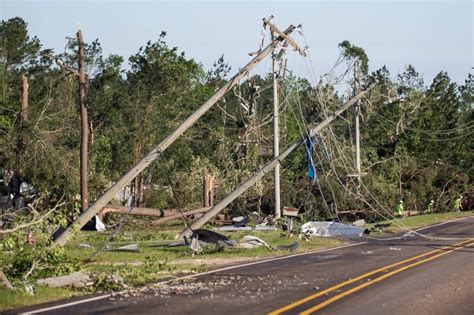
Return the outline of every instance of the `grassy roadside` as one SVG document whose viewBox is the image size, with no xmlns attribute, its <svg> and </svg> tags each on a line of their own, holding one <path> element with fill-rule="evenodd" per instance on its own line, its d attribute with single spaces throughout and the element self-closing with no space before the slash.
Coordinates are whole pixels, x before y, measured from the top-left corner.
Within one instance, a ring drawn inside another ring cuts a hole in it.
<svg viewBox="0 0 474 315">
<path fill-rule="evenodd" d="M 216 252 L 211 251 L 198 255 L 193 256 L 190 250 L 185 247 L 169 247 L 156 245 L 169 243 L 179 230 L 159 231 L 155 229 L 146 229 L 128 228 L 118 237 L 107 244 L 111 247 L 129 244 L 138 244 L 141 252 L 137 253 L 102 251 L 90 261 L 85 261 L 109 235 L 90 232 L 82 232 L 70 243 L 65 247 L 68 257 L 77 262 L 79 270 L 102 275 L 118 274 L 123 278 L 125 283 L 130 286 L 136 286 L 155 281 L 174 275 L 186 273 L 197 273 L 220 266 L 287 254 L 288 252 L 279 250 L 271 251 L 264 247 L 251 249 L 229 248 Z M 90 293 L 90 291 L 84 291 L 68 289 L 57 289 L 35 286 L 36 292 L 33 296 L 23 290 L 11 291 L 0 288 L 0 311 L 15 308 L 47 302 Z M 342 245 L 344 239 L 317 238 L 309 241 L 300 241 L 297 236 L 288 237 L 277 231 L 270 232 L 243 232 L 225 233 L 232 239 L 237 241 L 245 235 L 254 235 L 266 241 L 272 247 L 289 244 L 297 241 L 300 245 L 296 252 L 303 252 Z M 422 227 L 458 218 L 473 216 L 473 211 L 454 213 L 441 213 L 415 216 L 400 219 L 400 223 L 411 229 Z M 383 234 L 401 233 L 404 229 L 393 222 L 391 226 L 383 230 Z M 105 286 L 94 288 L 98 290 L 110 290 Z M 93 247 L 88 248 L 81 244 L 86 244 Z M 5 260 L 9 257 L 0 257 Z"/>
<path fill-rule="evenodd" d="M 440 213 L 426 214 L 408 217 L 398 219 L 398 221 L 393 220 L 391 221 L 382 221 L 377 223 L 381 224 L 392 223 L 389 227 L 383 229 L 383 232 L 377 234 L 394 234 L 406 231 L 406 229 L 413 229 L 420 228 L 439 223 L 459 218 L 474 216 L 474 211 L 464 211 L 462 212 L 456 212 Z M 369 228 L 374 226 L 374 224 L 370 224 Z"/>
</svg>

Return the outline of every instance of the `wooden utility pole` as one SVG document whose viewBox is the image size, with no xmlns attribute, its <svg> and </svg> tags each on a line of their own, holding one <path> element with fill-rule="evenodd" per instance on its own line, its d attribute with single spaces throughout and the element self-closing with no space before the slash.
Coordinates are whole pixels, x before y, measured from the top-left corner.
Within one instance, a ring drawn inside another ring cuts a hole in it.
<svg viewBox="0 0 474 315">
<path fill-rule="evenodd" d="M 279 147 L 279 139 L 280 135 L 279 130 L 279 107 L 278 84 L 278 70 L 277 63 L 278 55 L 275 47 L 273 51 L 272 58 L 273 84 L 273 129 L 274 133 L 273 138 L 274 142 L 273 149 L 273 157 L 274 159 L 279 156 L 280 152 Z M 281 199 L 280 176 L 280 164 L 277 164 L 274 169 L 274 187 L 275 209 L 274 211 L 276 219 L 281 217 Z M 275 33 L 285 38 L 287 43 L 294 47 L 295 50 L 299 52 L 302 56 L 306 56 L 305 51 L 294 41 L 288 36 L 279 30 L 274 24 L 270 22 L 270 19 L 264 19 L 264 25 L 268 25 L 270 28 L 271 37 L 274 38 Z"/>
<path fill-rule="evenodd" d="M 198 229 L 208 222 L 213 217 L 243 193 L 251 187 L 266 174 L 272 171 L 275 166 L 280 164 L 283 160 L 299 146 L 305 142 L 305 138 L 302 138 L 293 144 L 281 154 L 267 163 L 251 177 L 243 183 L 236 189 L 208 211 L 200 218 L 191 224 L 191 226 L 183 230 L 178 237 L 179 238 L 192 234 L 192 231 Z M 370 87 L 366 90 L 359 93 L 332 114 L 328 116 L 325 120 L 310 130 L 309 135 L 313 137 L 349 108 L 371 89 L 373 87 Z"/>
<path fill-rule="evenodd" d="M 228 82 L 221 88 L 208 100 L 203 104 L 191 115 L 150 152 L 124 175 L 99 198 L 94 204 L 81 214 L 79 218 L 58 236 L 54 241 L 57 245 L 64 245 L 67 241 L 68 236 L 72 233 L 73 228 L 81 228 L 91 219 L 122 189 L 127 185 L 166 150 L 170 145 L 188 129 L 221 98 L 229 91 L 261 61 L 272 52 L 275 47 L 286 39 L 280 35 L 269 44 L 266 48 L 262 50 Z M 283 33 L 285 36 L 291 33 L 296 28 L 291 24 Z"/>
<path fill-rule="evenodd" d="M 274 133 L 273 138 L 274 142 L 273 149 L 273 158 L 278 157 L 280 153 L 279 150 L 279 109 L 278 86 L 278 80 L 277 57 L 277 53 L 275 49 L 274 50 L 272 56 L 273 85 L 273 129 Z M 275 209 L 275 218 L 281 218 L 281 208 L 280 199 L 281 195 L 280 188 L 280 166 L 281 165 L 277 164 L 274 169 L 274 187 Z M 273 39 L 273 29 L 271 32 Z"/>
<path fill-rule="evenodd" d="M 80 180 L 81 202 L 81 212 L 85 212 L 89 205 L 88 198 L 88 126 L 88 120 L 87 109 L 85 104 L 86 90 L 86 78 L 85 73 L 84 50 L 84 42 L 82 32 L 80 29 L 76 33 L 78 44 L 78 98 L 81 120 L 81 136 L 80 159 Z"/>
<path fill-rule="evenodd" d="M 358 187 L 360 186 L 361 178 L 361 173 L 360 150 L 360 132 L 359 125 L 360 103 L 360 99 L 354 104 L 355 118 L 355 161 L 356 167 Z M 360 89 L 360 76 L 359 63 L 357 60 L 354 65 L 354 96 L 358 93 Z"/>
</svg>

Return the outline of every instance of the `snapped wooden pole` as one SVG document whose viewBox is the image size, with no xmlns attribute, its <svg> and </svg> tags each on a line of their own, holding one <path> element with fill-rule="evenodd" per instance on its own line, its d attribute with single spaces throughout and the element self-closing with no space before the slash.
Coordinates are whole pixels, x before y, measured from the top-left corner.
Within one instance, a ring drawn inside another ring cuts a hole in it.
<svg viewBox="0 0 474 315">
<path fill-rule="evenodd" d="M 266 163 L 263 167 L 217 204 L 196 221 L 191 224 L 191 226 L 185 229 L 179 234 L 178 238 L 191 235 L 193 230 L 198 229 L 208 222 L 213 217 L 222 210 L 239 196 L 251 187 L 266 174 L 272 171 L 274 167 L 282 161 L 300 145 L 304 143 L 307 139 L 301 138 L 277 157 Z M 370 87 L 364 91 L 359 93 L 332 114 L 328 116 L 325 120 L 310 130 L 309 135 L 312 137 L 318 133 L 340 115 L 354 104 L 373 87 Z"/>
<path fill-rule="evenodd" d="M 80 229 L 90 220 L 122 189 L 127 185 L 148 166 L 159 157 L 161 153 L 165 150 L 179 137 L 188 129 L 221 98 L 230 90 L 261 61 L 280 43 L 286 40 L 283 36 L 279 36 L 269 44 L 266 48 L 262 50 L 228 82 L 221 88 L 207 101 L 203 104 L 190 116 L 150 152 L 124 175 L 85 211 L 81 214 L 79 218 L 61 233 L 58 236 L 54 241 L 55 244 L 62 245 L 66 243 L 69 236 L 74 229 Z M 283 33 L 287 36 L 296 28 L 291 24 Z"/>
<path fill-rule="evenodd" d="M 23 74 L 21 78 L 22 85 L 21 94 L 21 111 L 20 116 L 22 121 L 24 122 L 28 121 L 29 105 L 29 86 L 27 76 Z"/>
</svg>

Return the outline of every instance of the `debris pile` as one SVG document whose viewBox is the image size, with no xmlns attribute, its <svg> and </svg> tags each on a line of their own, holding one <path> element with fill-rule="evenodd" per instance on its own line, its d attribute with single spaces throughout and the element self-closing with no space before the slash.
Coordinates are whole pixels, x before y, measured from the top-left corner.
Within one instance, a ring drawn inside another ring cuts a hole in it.
<svg viewBox="0 0 474 315">
<path fill-rule="evenodd" d="M 364 228 L 342 223 L 334 222 L 312 221 L 306 223 L 301 226 L 301 231 L 300 238 L 312 238 L 320 236 L 321 237 L 328 237 L 345 236 L 349 237 L 360 236 L 364 233 Z"/>
</svg>

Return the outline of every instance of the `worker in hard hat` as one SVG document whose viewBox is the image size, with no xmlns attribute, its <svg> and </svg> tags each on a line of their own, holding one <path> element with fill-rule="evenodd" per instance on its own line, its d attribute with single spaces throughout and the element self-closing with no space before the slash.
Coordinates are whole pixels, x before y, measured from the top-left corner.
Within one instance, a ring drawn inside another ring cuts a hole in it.
<svg viewBox="0 0 474 315">
<path fill-rule="evenodd" d="M 458 195 L 460 196 L 456 198 L 454 202 L 454 210 L 458 212 L 460 212 L 462 209 L 462 200 L 463 196 L 462 195 Z"/>
<path fill-rule="evenodd" d="M 404 211 L 403 200 L 400 200 L 396 207 L 396 215 L 399 217 L 403 217 L 404 215 Z"/>
<path fill-rule="evenodd" d="M 425 214 L 431 214 L 433 211 L 434 204 L 434 200 L 432 198 L 430 202 L 428 205 L 426 211 L 425 209 Z"/>
</svg>

